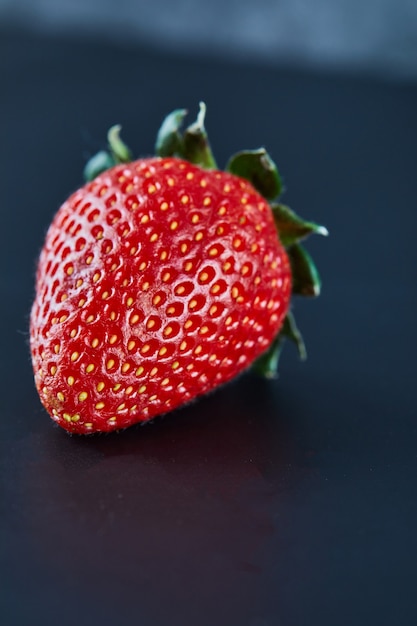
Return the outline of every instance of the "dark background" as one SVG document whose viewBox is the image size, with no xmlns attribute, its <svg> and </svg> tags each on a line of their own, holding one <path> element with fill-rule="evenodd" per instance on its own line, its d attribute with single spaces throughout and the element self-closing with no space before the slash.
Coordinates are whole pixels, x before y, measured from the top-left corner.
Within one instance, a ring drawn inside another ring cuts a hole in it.
<svg viewBox="0 0 417 626">
<path fill-rule="evenodd" d="M 415 392 L 417 97 L 417 83 L 353 73 L 202 57 L 72 35 L 36 34 L 17 26 L 0 29 L 0 156 L 1 266 L 0 573 L 0 617 L 3 626 L 95 625 L 198 626 L 413 626 L 417 623 L 416 576 L 417 471 Z M 284 200 L 304 216 L 325 224 L 332 236 L 308 242 L 323 277 L 323 293 L 318 301 L 296 301 L 295 310 L 309 349 L 309 361 L 300 364 L 291 345 L 285 349 L 279 381 L 266 382 L 248 374 L 200 401 L 150 424 L 107 436 L 71 437 L 53 425 L 41 407 L 33 382 L 27 340 L 36 261 L 48 223 L 62 201 L 79 185 L 85 159 L 103 146 L 108 126 L 121 122 L 125 137 L 137 155 L 151 154 L 156 130 L 167 111 L 185 105 L 195 114 L 200 98 L 208 103 L 207 125 L 218 162 L 223 165 L 233 151 L 265 145 L 280 166 L 288 189 Z"/>
</svg>

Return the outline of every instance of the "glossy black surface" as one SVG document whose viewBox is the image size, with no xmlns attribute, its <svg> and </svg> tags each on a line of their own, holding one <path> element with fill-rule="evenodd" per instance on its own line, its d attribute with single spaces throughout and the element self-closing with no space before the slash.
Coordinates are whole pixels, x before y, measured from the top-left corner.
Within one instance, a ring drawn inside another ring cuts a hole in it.
<svg viewBox="0 0 417 626">
<path fill-rule="evenodd" d="M 1 543 L 0 610 L 2 626 L 73 624 L 162 626 L 328 626 L 413 625 L 417 623 L 416 578 L 417 472 L 415 378 L 417 86 L 360 78 L 187 59 L 144 49 L 28 36 L 21 32 L 0 32 L 1 296 L 0 539 Z M 88 438 L 70 437 L 53 425 L 40 406 L 33 383 L 26 339 L 36 259 L 48 224 L 56 208 L 80 182 L 84 160 L 103 145 L 106 129 L 115 122 L 123 123 L 124 135 L 137 154 L 151 154 L 156 129 L 167 110 L 185 105 L 195 112 L 200 98 L 208 103 L 207 126 L 220 164 L 235 150 L 265 145 L 278 162 L 288 190 L 285 200 L 303 215 L 328 225 L 330 239 L 314 239 L 309 246 L 321 268 L 324 290 L 318 302 L 296 302 L 296 314 L 308 345 L 309 361 L 300 365 L 291 346 L 285 350 L 279 382 L 266 382 L 249 375 L 172 415 L 118 434 Z"/>
</svg>

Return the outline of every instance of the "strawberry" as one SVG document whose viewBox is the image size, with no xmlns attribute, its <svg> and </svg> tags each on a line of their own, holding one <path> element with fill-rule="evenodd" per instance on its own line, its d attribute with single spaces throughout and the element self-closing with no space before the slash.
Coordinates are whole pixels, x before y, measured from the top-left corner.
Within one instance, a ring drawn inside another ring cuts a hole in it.
<svg viewBox="0 0 417 626">
<path fill-rule="evenodd" d="M 58 211 L 48 231 L 38 264 L 35 300 L 31 312 L 30 339 L 35 381 L 41 401 L 53 420 L 69 432 L 82 434 L 120 429 L 167 412 L 228 381 L 256 362 L 268 374 L 273 373 L 284 336 L 294 339 L 303 355 L 303 344 L 289 309 L 291 292 L 318 295 L 319 281 L 315 266 L 298 240 L 312 232 L 326 233 L 324 228 L 300 219 L 286 206 L 267 203 L 281 192 L 281 180 L 275 165 L 263 149 L 235 155 L 229 163 L 227 173 L 217 170 L 204 127 L 204 104 L 196 121 L 181 134 L 180 127 L 186 111 L 175 111 L 165 120 L 157 139 L 157 156 L 133 161 L 115 126 L 109 133 L 110 152 L 100 152 L 86 167 L 88 182 L 69 197 Z"/>
</svg>

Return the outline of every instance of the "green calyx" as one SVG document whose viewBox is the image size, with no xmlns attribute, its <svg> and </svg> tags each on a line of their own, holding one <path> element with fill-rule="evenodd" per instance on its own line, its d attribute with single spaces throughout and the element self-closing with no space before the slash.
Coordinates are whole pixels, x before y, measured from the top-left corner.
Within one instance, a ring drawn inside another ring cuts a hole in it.
<svg viewBox="0 0 417 626">
<path fill-rule="evenodd" d="M 276 165 L 272 160 L 264 148 L 261 148 L 256 150 L 239 152 L 231 157 L 226 166 L 226 171 L 246 179 L 262 194 L 265 199 L 272 200 L 281 194 L 283 189 L 282 181 Z"/>
<path fill-rule="evenodd" d="M 287 248 L 305 238 L 311 234 L 319 234 L 325 236 L 329 234 L 325 227 L 312 222 L 306 221 L 301 218 L 286 205 L 276 203 L 272 203 L 271 208 L 274 216 L 275 224 L 280 236 L 281 243 Z"/>
<path fill-rule="evenodd" d="M 305 345 L 301 334 L 296 324 L 293 314 L 290 311 L 285 318 L 280 332 L 274 340 L 268 350 L 256 360 L 252 367 L 254 371 L 268 379 L 272 379 L 277 377 L 278 365 L 285 339 L 291 340 L 296 346 L 301 360 L 305 360 L 307 356 Z"/>
<path fill-rule="evenodd" d="M 291 264 L 292 282 L 292 294 L 301 296 L 317 297 L 321 290 L 321 280 L 315 263 L 301 242 L 311 234 L 328 235 L 327 229 L 323 226 L 303 219 L 287 206 L 279 202 L 284 189 L 283 181 L 277 167 L 264 147 L 253 150 L 237 152 L 229 160 L 224 170 L 247 180 L 269 202 L 279 238 L 286 250 Z M 205 126 L 206 105 L 201 101 L 196 121 L 182 130 L 187 111 L 183 109 L 176 109 L 165 118 L 157 135 L 155 150 L 157 157 L 178 157 L 206 169 L 218 169 L 213 155 Z M 254 370 L 268 378 L 276 377 L 279 359 L 285 339 L 291 340 L 296 346 L 301 359 L 307 358 L 304 342 L 296 324 L 293 314 L 290 310 L 285 319 L 281 330 L 269 348 L 253 365 Z M 99 152 L 89 160 L 84 169 L 84 179 L 90 181 L 103 172 L 117 164 L 130 162 L 132 158 L 131 151 L 120 137 L 121 125 L 114 125 L 107 134 L 108 148 Z"/>
<path fill-rule="evenodd" d="M 90 182 L 100 174 L 105 171 L 114 166 L 121 163 L 129 163 L 132 159 L 132 155 L 130 150 L 120 137 L 121 125 L 114 125 L 109 130 L 107 134 L 108 150 L 99 151 L 97 154 L 90 158 L 85 167 L 83 172 L 85 181 Z"/>
<path fill-rule="evenodd" d="M 187 112 L 185 109 L 179 109 L 174 111 L 166 117 L 158 133 L 155 147 L 155 151 L 158 156 L 165 157 L 175 156 L 183 159 L 207 169 L 217 169 L 217 165 L 212 153 L 206 130 L 204 125 L 206 110 L 206 103 L 200 102 L 198 115 L 196 121 L 181 132 L 181 127 Z"/>
</svg>

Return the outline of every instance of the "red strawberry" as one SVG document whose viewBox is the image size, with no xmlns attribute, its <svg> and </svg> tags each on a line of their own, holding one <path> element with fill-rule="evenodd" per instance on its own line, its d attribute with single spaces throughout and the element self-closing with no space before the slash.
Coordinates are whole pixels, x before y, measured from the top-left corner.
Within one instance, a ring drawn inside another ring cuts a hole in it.
<svg viewBox="0 0 417 626">
<path fill-rule="evenodd" d="M 35 301 L 31 313 L 31 348 L 36 385 L 43 405 L 57 423 L 70 432 L 83 433 L 120 429 L 171 410 L 233 378 L 262 355 L 273 342 L 279 343 L 280 331 L 296 339 L 296 330 L 288 315 L 292 281 L 290 259 L 278 237 L 276 223 L 289 224 L 293 239 L 290 249 L 301 249 L 294 236 L 295 228 L 315 226 L 301 221 L 280 204 L 274 214 L 265 198 L 247 180 L 230 173 L 201 167 L 176 156 L 162 156 L 113 165 L 74 193 L 60 208 L 48 231 L 38 266 Z M 214 165 L 201 118 L 181 136 L 177 131 L 184 112 L 175 112 L 159 139 L 159 153 L 182 154 L 208 166 Z M 228 169 L 241 168 L 239 161 L 255 163 L 253 180 L 272 182 L 258 156 L 270 166 L 265 150 L 248 155 L 237 155 Z M 129 158 L 115 128 L 110 135 L 112 155 L 100 155 L 106 165 Z M 304 261 L 292 267 L 312 267 Z M 279 183 L 278 173 L 273 171 L 275 186 Z"/>
</svg>

